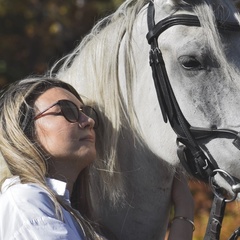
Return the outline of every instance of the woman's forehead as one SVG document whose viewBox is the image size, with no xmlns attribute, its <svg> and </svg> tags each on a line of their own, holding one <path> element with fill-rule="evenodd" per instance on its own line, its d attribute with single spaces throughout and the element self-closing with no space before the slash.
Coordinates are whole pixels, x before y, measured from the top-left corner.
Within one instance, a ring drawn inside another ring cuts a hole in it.
<svg viewBox="0 0 240 240">
<path fill-rule="evenodd" d="M 35 102 L 35 106 L 37 106 L 37 108 L 48 107 L 49 105 L 54 103 L 60 100 L 65 99 L 69 100 L 73 102 L 78 106 L 80 106 L 84 103 L 78 99 L 77 98 L 76 96 L 67 90 L 63 88 L 59 87 L 55 87 L 47 90 L 38 97 Z"/>
</svg>

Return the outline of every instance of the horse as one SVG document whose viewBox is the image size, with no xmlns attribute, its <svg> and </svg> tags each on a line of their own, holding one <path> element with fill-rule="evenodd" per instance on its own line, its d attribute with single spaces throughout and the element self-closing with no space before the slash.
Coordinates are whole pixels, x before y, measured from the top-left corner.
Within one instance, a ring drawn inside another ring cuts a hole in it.
<svg viewBox="0 0 240 240">
<path fill-rule="evenodd" d="M 238 26 L 240 21 L 239 14 L 233 3 L 228 0 L 144 0 L 126 0 L 117 10 L 97 23 L 90 32 L 72 52 L 59 61 L 63 64 L 58 68 L 59 62 L 50 70 L 51 74 L 73 85 L 86 100 L 96 106 L 100 114 L 101 127 L 97 130 L 98 140 L 96 144 L 99 154 L 99 159 L 91 169 L 91 184 L 95 217 L 106 226 L 121 240 L 143 240 L 164 239 L 167 228 L 171 206 L 171 185 L 176 171 L 183 171 L 177 153 L 176 134 L 169 123 L 165 123 L 159 104 L 148 58 L 150 48 L 146 36 L 149 31 L 147 21 L 148 4 L 154 4 L 155 10 L 155 22 L 180 14 L 196 15 L 199 20 L 199 26 L 178 25 L 169 27 L 159 35 L 157 41 L 161 50 L 170 82 L 180 108 L 184 116 L 192 126 L 215 129 L 230 128 L 238 133 L 240 128 L 240 80 L 240 32 L 217 27 L 217 21 L 224 23 L 232 22 Z M 198 144 L 207 156 L 216 163 L 219 169 L 223 169 L 236 178 L 240 178 L 239 164 L 240 154 L 239 150 L 233 146 L 231 137 L 225 136 L 211 138 L 199 138 Z M 219 185 L 228 189 L 228 184 L 220 175 L 215 178 Z"/>
</svg>

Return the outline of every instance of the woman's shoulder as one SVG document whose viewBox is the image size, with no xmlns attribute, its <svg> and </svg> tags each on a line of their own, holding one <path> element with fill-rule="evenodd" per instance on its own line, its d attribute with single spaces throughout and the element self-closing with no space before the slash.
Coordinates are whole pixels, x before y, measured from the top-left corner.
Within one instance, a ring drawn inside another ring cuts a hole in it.
<svg viewBox="0 0 240 240">
<path fill-rule="evenodd" d="M 0 195 L 0 204 L 1 208 L 0 215 L 0 239 L 33 239 L 33 232 L 36 239 L 72 239 L 81 239 L 80 235 L 76 231 L 73 224 L 70 226 L 57 218 L 53 202 L 48 191 L 39 185 L 30 183 L 22 184 L 18 180 L 10 179 L 2 185 L 2 191 Z"/>
<path fill-rule="evenodd" d="M 17 177 L 13 177 L 15 178 L 8 179 L 4 182 L 0 196 L 0 204 L 5 211 L 12 211 L 16 214 L 20 214 L 24 213 L 24 215 L 29 213 L 32 217 L 33 211 L 37 215 L 41 215 L 43 211 L 50 216 L 54 216 L 55 214 L 54 205 L 49 193 L 44 188 L 39 185 L 31 183 L 22 184 Z"/>
</svg>

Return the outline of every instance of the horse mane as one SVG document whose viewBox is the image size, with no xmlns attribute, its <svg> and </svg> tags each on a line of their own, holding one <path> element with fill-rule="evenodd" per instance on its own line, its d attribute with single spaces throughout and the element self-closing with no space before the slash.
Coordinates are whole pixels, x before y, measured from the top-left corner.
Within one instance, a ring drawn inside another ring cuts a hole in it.
<svg viewBox="0 0 240 240">
<path fill-rule="evenodd" d="M 141 134 L 137 126 L 137 119 L 133 108 L 132 99 L 132 85 L 135 74 L 134 69 L 135 62 L 132 54 L 131 45 L 132 30 L 136 17 L 143 8 L 151 0 L 127 0 L 112 14 L 106 17 L 97 23 L 90 32 L 71 53 L 62 59 L 51 69 L 50 74 L 54 74 L 55 70 L 60 63 L 62 64 L 60 69 L 56 72 L 57 77 L 73 85 L 79 91 L 81 95 L 86 95 L 86 101 L 91 100 L 99 110 L 101 119 L 101 127 L 97 132 L 98 139 L 96 144 L 99 154 L 99 160 L 94 163 L 93 170 L 97 168 L 96 174 L 99 174 L 99 181 L 102 189 L 101 193 L 109 198 L 113 204 L 114 204 L 124 197 L 124 181 L 121 172 L 117 151 L 118 143 L 123 129 L 127 129 L 133 140 L 141 144 Z M 198 4 L 192 9 L 199 18 L 202 25 L 209 37 L 208 42 L 217 42 L 213 50 L 215 56 L 220 57 L 220 62 L 224 63 L 225 59 L 223 55 L 221 40 L 215 24 L 214 13 L 207 4 Z M 123 101 L 123 94 L 120 89 L 119 68 L 119 50 L 124 51 L 124 73 L 126 81 L 127 101 Z M 221 0 L 227 4 L 230 0 Z M 181 2 L 187 5 L 187 0 Z M 88 90 L 82 92 L 85 87 Z"/>
<path fill-rule="evenodd" d="M 97 141 L 96 145 L 99 155 L 99 160 L 95 162 L 94 168 L 99 170 L 102 193 L 109 197 L 114 204 L 124 197 L 124 185 L 119 164 L 120 159 L 117 156 L 117 147 L 119 138 L 123 128 L 128 129 L 134 140 L 139 139 L 136 126 L 137 122 L 132 104 L 131 94 L 132 88 L 133 70 L 134 60 L 131 55 L 131 41 L 132 27 L 138 13 L 150 0 L 128 0 L 119 7 L 117 11 L 101 20 L 96 24 L 88 35 L 84 37 L 79 45 L 65 58 L 60 60 L 63 64 L 56 74 L 57 77 L 71 84 L 81 93 L 81 89 L 84 88 L 83 84 L 89 84 L 85 101 L 92 101 L 95 106 L 99 110 L 101 119 L 101 127 L 97 132 Z M 118 60 L 121 44 L 124 38 L 125 44 L 124 48 L 125 56 L 125 68 L 126 86 L 128 98 L 128 104 L 124 103 L 120 85 Z M 49 71 L 52 76 L 59 63 L 59 62 Z"/>
</svg>

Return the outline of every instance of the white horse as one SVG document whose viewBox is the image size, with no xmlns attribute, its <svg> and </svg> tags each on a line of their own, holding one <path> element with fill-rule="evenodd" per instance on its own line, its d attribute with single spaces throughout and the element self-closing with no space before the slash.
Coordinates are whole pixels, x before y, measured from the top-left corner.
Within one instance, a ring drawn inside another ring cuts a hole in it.
<svg viewBox="0 0 240 240">
<path fill-rule="evenodd" d="M 168 222 L 170 206 L 171 186 L 174 173 L 179 161 L 176 152 L 176 135 L 170 126 L 163 121 L 157 98 L 148 57 L 150 48 L 146 39 L 147 29 L 147 8 L 150 0 L 127 0 L 116 12 L 104 19 L 94 27 L 90 34 L 85 37 L 81 43 L 66 59 L 62 67 L 57 73 L 57 77 L 70 83 L 83 95 L 97 104 L 102 114 L 97 147 L 100 149 L 100 160 L 92 171 L 93 179 L 92 184 L 96 216 L 102 222 L 121 240 L 141 240 L 164 239 Z M 155 23 L 171 15 L 184 13 L 198 16 L 201 27 L 179 25 L 169 28 L 159 36 L 158 42 L 162 52 L 169 78 L 182 112 L 191 125 L 208 128 L 214 126 L 218 128 L 230 128 L 239 132 L 240 126 L 240 32 L 218 30 L 215 21 L 239 23 L 239 15 L 230 0 L 155 0 Z M 240 151 L 232 145 L 232 139 L 222 137 L 198 142 L 208 156 L 214 158 L 220 168 L 226 170 L 233 176 L 240 178 L 239 164 L 240 156 Z"/>
</svg>

